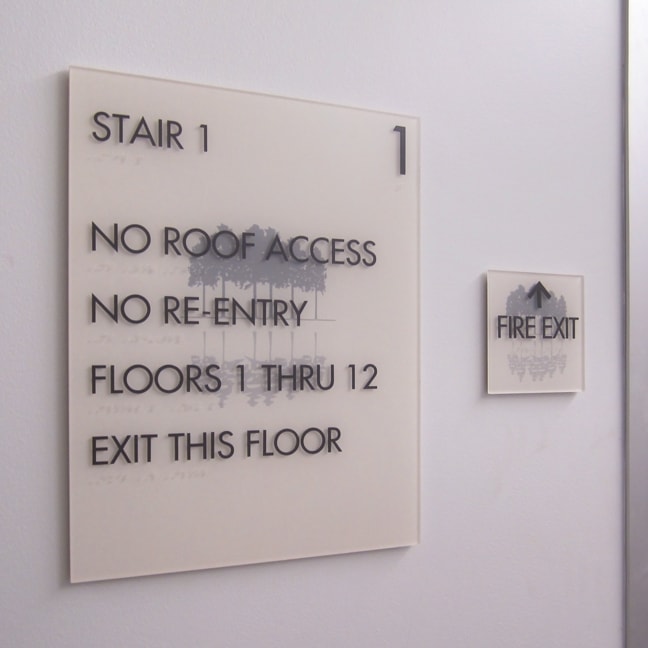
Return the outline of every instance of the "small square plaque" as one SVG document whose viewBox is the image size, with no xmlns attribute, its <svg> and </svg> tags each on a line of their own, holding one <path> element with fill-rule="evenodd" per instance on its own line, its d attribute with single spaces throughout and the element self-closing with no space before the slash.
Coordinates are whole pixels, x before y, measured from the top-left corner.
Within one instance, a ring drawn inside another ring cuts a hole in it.
<svg viewBox="0 0 648 648">
<path fill-rule="evenodd" d="M 494 271 L 487 272 L 488 394 L 559 392 L 578 392 L 584 390 L 584 339 L 583 276 L 538 273 Z"/>
</svg>

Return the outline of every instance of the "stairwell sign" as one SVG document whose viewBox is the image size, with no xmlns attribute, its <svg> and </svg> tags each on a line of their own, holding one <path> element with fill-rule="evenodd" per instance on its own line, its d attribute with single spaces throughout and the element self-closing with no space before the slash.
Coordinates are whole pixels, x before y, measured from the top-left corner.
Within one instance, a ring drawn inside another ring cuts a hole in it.
<svg viewBox="0 0 648 648">
<path fill-rule="evenodd" d="M 418 541 L 418 118 L 100 71 L 70 69 L 69 186 L 69 411 L 71 580 L 86 581 L 412 545 Z"/>
<path fill-rule="evenodd" d="M 559 392 L 578 392 L 584 390 L 584 345 L 583 276 L 519 272 L 487 271 L 488 349 L 488 394 Z"/>
</svg>

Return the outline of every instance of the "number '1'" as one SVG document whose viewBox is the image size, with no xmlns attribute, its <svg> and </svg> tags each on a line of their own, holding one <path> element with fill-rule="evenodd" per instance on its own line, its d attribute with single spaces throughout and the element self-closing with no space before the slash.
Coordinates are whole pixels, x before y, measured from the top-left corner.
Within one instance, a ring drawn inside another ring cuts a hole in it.
<svg viewBox="0 0 648 648">
<path fill-rule="evenodd" d="M 200 128 L 203 132 L 203 152 L 207 152 L 208 150 L 208 128 L 206 124 L 202 124 L 201 123 Z"/>
<path fill-rule="evenodd" d="M 399 133 L 400 145 L 400 175 L 406 175 L 406 127 L 402 126 L 395 126 L 393 130 Z"/>
</svg>

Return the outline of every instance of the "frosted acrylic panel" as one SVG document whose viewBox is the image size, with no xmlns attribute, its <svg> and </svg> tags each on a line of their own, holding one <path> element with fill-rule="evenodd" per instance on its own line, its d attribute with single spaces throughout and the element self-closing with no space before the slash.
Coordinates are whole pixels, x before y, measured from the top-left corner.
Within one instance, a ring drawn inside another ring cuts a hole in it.
<svg viewBox="0 0 648 648">
<path fill-rule="evenodd" d="M 488 392 L 492 394 L 556 392 L 578 392 L 584 389 L 584 343 L 583 278 L 579 276 L 521 272 L 489 271 L 487 277 Z"/>
<path fill-rule="evenodd" d="M 69 344 L 71 579 L 81 581 L 205 568 L 409 545 L 418 542 L 418 119 L 411 117 L 91 70 L 73 68 L 70 73 Z"/>
</svg>

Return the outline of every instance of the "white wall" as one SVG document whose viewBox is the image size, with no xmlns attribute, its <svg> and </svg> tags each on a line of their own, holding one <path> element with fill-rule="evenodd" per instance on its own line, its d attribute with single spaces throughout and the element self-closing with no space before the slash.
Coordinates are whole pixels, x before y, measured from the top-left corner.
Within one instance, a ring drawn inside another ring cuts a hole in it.
<svg viewBox="0 0 648 648">
<path fill-rule="evenodd" d="M 622 643 L 622 282 L 621 5 L 607 0 L 490 0 L 350 0 L 74 1 L 3 0 L 0 27 L 1 129 L 0 338 L 3 350 L 0 397 L 0 646 L 208 646 L 521 648 L 619 648 Z M 422 544 L 416 548 L 72 586 L 67 581 L 66 276 L 66 71 L 69 65 L 96 67 L 420 115 L 422 122 L 421 222 L 422 278 Z M 485 271 L 490 268 L 584 274 L 586 278 L 586 391 L 580 395 L 485 396 Z"/>
</svg>

